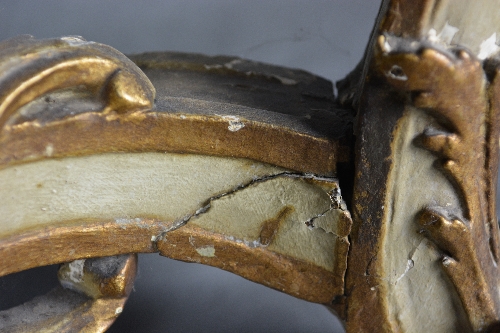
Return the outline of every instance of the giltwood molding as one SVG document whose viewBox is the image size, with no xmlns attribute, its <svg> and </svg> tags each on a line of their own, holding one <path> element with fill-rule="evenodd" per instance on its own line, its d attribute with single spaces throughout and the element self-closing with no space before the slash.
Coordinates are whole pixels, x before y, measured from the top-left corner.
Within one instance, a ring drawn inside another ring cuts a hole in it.
<svg viewBox="0 0 500 333">
<path fill-rule="evenodd" d="M 0 253 L 2 257 L 26 259 L 2 261 L 0 274 L 4 275 L 43 265 L 65 263 L 59 274 L 65 278 L 62 285 L 97 300 L 111 299 L 105 325 L 99 324 L 102 317 L 95 317 L 95 331 L 103 331 L 120 312 L 111 312 L 111 307 L 126 300 L 128 292 L 102 296 L 103 290 L 116 290 L 115 282 L 101 278 L 97 287 L 92 274 L 72 283 L 76 268 L 85 267 L 98 256 L 103 263 L 117 255 L 155 252 L 174 259 L 207 264 L 233 272 L 246 278 L 306 300 L 327 304 L 342 298 L 349 245 L 348 237 L 352 222 L 336 178 L 338 163 L 348 163 L 350 155 L 347 131 L 352 121 L 350 112 L 335 107 L 331 83 L 307 73 L 233 58 L 158 53 L 132 57 L 151 80 L 132 62 L 111 48 L 74 37 L 40 41 L 23 37 L 3 43 L 5 66 L 11 66 L 15 82 L 7 71 L 0 79 L 9 88 L 4 90 L 3 127 L 0 133 L 0 177 L 4 186 L 0 189 L 4 204 L 1 208 Z M 9 317 L 8 329 L 33 330 L 40 326 L 24 327 L 19 310 L 11 309 L 1 314 Z M 34 303 L 50 302 L 52 293 Z M 77 316 L 67 311 L 65 320 L 70 321 Z M 79 321 L 74 321 L 73 329 L 80 329 Z"/>
<path fill-rule="evenodd" d="M 350 103 L 358 106 L 356 177 L 353 207 L 353 228 L 347 278 L 347 331 L 379 332 L 420 331 L 430 332 L 473 331 L 496 331 L 498 327 L 498 222 L 495 209 L 498 166 L 498 112 L 495 47 L 487 44 L 498 27 L 492 23 L 487 30 L 483 25 L 472 26 L 468 15 L 474 15 L 469 4 L 448 3 L 429 1 L 388 1 L 379 26 L 374 32 L 364 65 L 366 76 L 362 77 L 360 98 Z M 485 12 L 477 3 L 474 10 Z"/>
<path fill-rule="evenodd" d="M 334 98 L 332 83 L 308 73 L 235 58 L 173 53 L 147 53 L 127 58 L 112 48 L 73 37 L 45 40 L 22 37 L 0 43 L 0 197 L 0 257 L 0 276 L 43 265 L 62 264 L 59 274 L 62 287 L 23 306 L 0 312 L 7 320 L 3 327 L 19 331 L 64 328 L 103 332 L 120 312 L 135 278 L 136 253 L 159 253 L 170 258 L 215 266 L 302 299 L 328 305 L 345 324 L 348 332 L 497 332 L 500 324 L 500 298 L 498 282 L 499 236 L 496 202 L 500 124 L 500 48 L 495 41 L 500 28 L 495 16 L 496 1 L 384 1 L 363 60 L 346 79 L 338 83 L 339 97 Z M 28 327 L 21 322 L 26 310 L 41 304 L 60 304 L 59 313 L 32 315 Z"/>
</svg>

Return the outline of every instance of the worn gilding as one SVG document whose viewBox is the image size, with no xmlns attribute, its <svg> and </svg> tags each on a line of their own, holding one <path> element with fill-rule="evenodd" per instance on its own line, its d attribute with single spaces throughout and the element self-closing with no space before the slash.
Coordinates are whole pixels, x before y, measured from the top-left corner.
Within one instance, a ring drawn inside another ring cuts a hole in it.
<svg viewBox="0 0 500 333">
<path fill-rule="evenodd" d="M 336 178 L 337 163 L 349 161 L 349 154 L 345 133 L 352 120 L 350 113 L 334 107 L 331 83 L 309 74 L 241 60 L 176 54 L 152 54 L 133 57 L 152 82 L 132 62 L 112 48 L 73 37 L 45 40 L 22 37 L 1 44 L 0 67 L 9 69 L 0 73 L 0 171 L 3 221 L 0 227 L 0 251 L 2 257 L 26 259 L 3 261 L 0 266 L 1 276 L 45 264 L 64 263 L 59 274 L 62 285 L 83 295 L 84 302 L 65 289 L 36 302 L 51 302 L 62 295 L 72 302 L 67 311 L 52 315 L 53 324 L 35 324 L 57 331 L 64 325 L 95 332 L 104 330 L 121 311 L 133 281 L 133 274 L 118 270 L 113 277 L 91 267 L 128 253 L 155 252 L 176 259 L 213 265 L 306 300 L 328 304 L 343 295 L 351 221 Z M 252 96 L 253 87 L 260 87 L 259 98 Z M 88 315 L 99 310 L 102 316 Z M 20 315 L 12 308 L 11 317 Z"/>
</svg>

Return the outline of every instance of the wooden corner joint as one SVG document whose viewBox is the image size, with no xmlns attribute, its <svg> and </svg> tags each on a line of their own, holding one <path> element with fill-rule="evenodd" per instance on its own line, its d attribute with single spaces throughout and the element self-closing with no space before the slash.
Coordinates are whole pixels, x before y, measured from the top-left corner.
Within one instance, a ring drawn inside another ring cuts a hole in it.
<svg viewBox="0 0 500 333">
<path fill-rule="evenodd" d="M 494 331 L 500 322 L 499 272 L 500 240 L 496 208 L 496 192 L 500 130 L 500 59 L 497 46 L 473 39 L 477 32 L 484 38 L 495 21 L 490 17 L 484 25 L 466 19 L 470 5 L 452 9 L 452 2 L 385 0 L 364 62 L 349 79 L 340 84 L 339 101 L 335 101 L 330 83 L 307 73 L 229 57 L 186 56 L 182 54 L 151 53 L 133 57 L 138 66 L 114 49 L 74 37 L 38 41 L 23 37 L 0 44 L 0 213 L 0 256 L 13 259 L 0 262 L 0 276 L 44 264 L 65 263 L 59 274 L 62 284 L 79 293 L 57 290 L 46 296 L 47 303 L 66 297 L 68 305 L 49 323 L 34 323 L 59 330 L 66 315 L 78 325 L 102 331 L 121 310 L 135 275 L 136 257 L 130 253 L 158 253 L 176 259 L 213 265 L 300 298 L 333 306 L 346 323 L 347 332 L 424 331 Z M 340 164 L 354 160 L 356 169 L 341 181 L 353 187 L 352 216 L 339 191 Z M 356 108 L 356 148 L 352 151 L 353 112 L 339 107 L 338 103 Z M 462 22 L 463 26 L 452 27 L 453 19 Z"/>
<path fill-rule="evenodd" d="M 120 312 L 134 282 L 137 257 L 134 253 L 156 253 L 176 259 L 207 264 L 233 272 L 251 280 L 307 300 L 330 305 L 334 299 L 344 294 L 344 282 L 352 221 L 341 193 L 337 177 L 337 163 L 348 161 L 350 152 L 343 137 L 353 118 L 348 112 L 334 107 L 331 83 L 304 72 L 289 70 L 246 61 L 244 71 L 253 71 L 251 82 L 237 67 L 243 60 L 222 59 L 231 64 L 231 68 L 213 63 L 221 59 L 165 54 L 135 57 L 152 81 L 131 61 L 114 49 L 76 37 L 44 40 L 21 37 L 1 43 L 0 66 L 0 212 L 0 256 L 13 259 L 0 263 L 0 276 L 43 265 L 63 263 L 58 275 L 64 290 L 57 290 L 33 302 L 68 302 L 58 314 L 50 315 L 50 322 L 35 319 L 26 327 L 15 321 L 23 315 L 15 308 L 1 312 L 10 328 L 36 331 L 40 326 L 57 331 L 70 320 L 72 328 L 98 332 L 105 330 Z M 241 81 L 258 86 L 263 96 L 259 99 L 240 96 Z M 165 71 L 176 71 L 177 81 L 169 81 Z M 313 92 L 316 97 L 308 102 L 306 97 Z"/>
</svg>

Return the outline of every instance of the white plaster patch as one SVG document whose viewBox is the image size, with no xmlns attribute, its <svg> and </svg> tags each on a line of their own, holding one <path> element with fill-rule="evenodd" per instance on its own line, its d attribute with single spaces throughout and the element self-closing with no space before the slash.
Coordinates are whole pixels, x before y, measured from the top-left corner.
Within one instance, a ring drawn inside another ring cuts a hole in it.
<svg viewBox="0 0 500 333">
<path fill-rule="evenodd" d="M 490 37 L 483 41 L 480 45 L 480 51 L 478 55 L 479 60 L 483 60 L 489 57 L 494 54 L 500 50 L 500 48 L 496 43 L 497 36 L 495 31 Z"/>
<path fill-rule="evenodd" d="M 298 82 L 295 80 L 281 76 L 276 75 L 272 75 L 272 77 L 278 79 L 282 84 L 287 85 L 296 85 Z"/>
<path fill-rule="evenodd" d="M 392 48 L 389 43 L 387 39 L 385 39 L 383 45 L 383 50 L 386 54 L 387 53 L 391 52 Z"/>
<path fill-rule="evenodd" d="M 68 264 L 68 266 L 69 272 L 67 276 L 71 282 L 78 283 L 82 282 L 84 273 L 83 271 L 84 267 L 85 259 L 79 259 L 81 260 L 76 260 Z"/>
<path fill-rule="evenodd" d="M 437 43 L 448 45 L 450 45 L 454 37 L 459 30 L 459 28 L 452 26 L 447 21 L 439 34 L 436 33 L 438 32 L 434 29 L 430 29 L 427 35 L 427 39 L 432 42 Z"/>
<path fill-rule="evenodd" d="M 224 63 L 224 67 L 228 69 L 232 69 L 234 65 L 236 65 L 242 63 L 242 60 L 240 59 L 235 59 L 231 61 L 225 64 Z"/>
<path fill-rule="evenodd" d="M 241 129 L 245 126 L 243 122 L 241 122 L 239 118 L 234 116 L 222 116 L 223 119 L 228 121 L 229 123 L 228 130 L 232 132 L 235 132 Z"/>
<path fill-rule="evenodd" d="M 234 59 L 222 65 L 220 64 L 208 65 L 206 64 L 204 65 L 205 69 L 209 70 L 214 69 L 220 69 L 224 68 L 229 69 L 233 69 L 233 66 L 239 64 L 243 62 L 242 59 Z"/>
<path fill-rule="evenodd" d="M 64 36 L 66 37 L 61 37 L 61 40 L 65 41 L 68 45 L 73 46 L 79 46 L 83 44 L 92 43 L 85 40 L 83 37 L 79 36 Z"/>
<path fill-rule="evenodd" d="M 204 65 L 205 69 L 209 70 L 214 69 L 218 69 L 223 68 L 223 65 L 218 64 L 212 65 L 205 65 L 207 64 Z"/>
<path fill-rule="evenodd" d="M 225 239 L 235 242 L 239 244 L 244 244 L 249 247 L 252 248 L 260 247 L 262 245 L 260 242 L 260 240 L 256 240 L 250 241 L 242 239 L 235 238 L 234 236 L 225 236 Z"/>
<path fill-rule="evenodd" d="M 442 41 L 447 44 L 450 44 L 452 41 L 455 35 L 459 30 L 458 28 L 451 25 L 446 22 L 445 25 L 437 37 Z"/>
<path fill-rule="evenodd" d="M 51 157 L 53 155 L 54 149 L 53 145 L 49 143 L 49 144 L 46 145 L 44 155 L 48 157 Z"/>
<path fill-rule="evenodd" d="M 115 218 L 115 222 L 119 225 L 121 229 L 126 229 L 128 224 L 139 224 L 143 221 L 142 220 L 141 218 Z"/>
<path fill-rule="evenodd" d="M 396 284 L 411 270 L 414 266 L 414 261 L 411 259 L 410 258 L 407 262 L 405 270 L 403 274 L 401 274 L 395 282 L 394 284 Z"/>
<path fill-rule="evenodd" d="M 439 42 L 439 39 L 437 37 L 437 31 L 433 28 L 432 28 L 428 31 L 427 35 L 427 39 L 432 42 Z"/>
<path fill-rule="evenodd" d="M 446 257 L 442 259 L 442 264 L 446 267 L 448 267 L 452 262 L 452 260 L 450 258 Z"/>
<path fill-rule="evenodd" d="M 197 253 L 205 257 L 215 257 L 215 248 L 212 246 L 208 246 L 204 247 L 196 248 Z"/>
<path fill-rule="evenodd" d="M 143 221 L 142 220 L 141 218 L 115 218 L 115 222 L 119 224 L 139 223 Z"/>
</svg>

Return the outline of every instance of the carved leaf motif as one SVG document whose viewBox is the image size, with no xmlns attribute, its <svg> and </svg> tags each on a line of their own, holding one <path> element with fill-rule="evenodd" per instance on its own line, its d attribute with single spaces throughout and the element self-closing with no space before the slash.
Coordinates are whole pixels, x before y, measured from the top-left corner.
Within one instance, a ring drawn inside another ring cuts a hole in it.
<svg viewBox="0 0 500 333">
<path fill-rule="evenodd" d="M 427 207 L 419 214 L 418 221 L 427 237 L 433 241 L 442 252 L 442 266 L 457 290 L 474 330 L 481 331 L 500 319 L 500 300 L 498 294 L 498 271 L 499 235 L 494 208 L 495 200 L 494 184 L 489 169 L 496 169 L 497 141 L 495 125 L 490 119 L 495 119 L 497 110 L 490 107 L 486 76 L 481 62 L 464 49 L 438 49 L 425 41 L 417 42 L 382 35 L 379 40 L 376 58 L 377 64 L 388 81 L 397 89 L 407 94 L 412 105 L 426 111 L 435 118 L 442 128 L 429 128 L 415 139 L 415 144 L 437 155 L 442 172 L 450 179 L 463 203 L 463 215 L 444 207 Z"/>
</svg>

